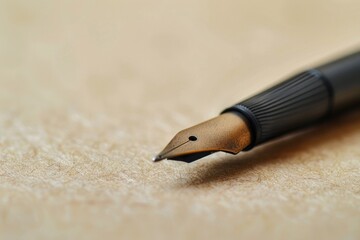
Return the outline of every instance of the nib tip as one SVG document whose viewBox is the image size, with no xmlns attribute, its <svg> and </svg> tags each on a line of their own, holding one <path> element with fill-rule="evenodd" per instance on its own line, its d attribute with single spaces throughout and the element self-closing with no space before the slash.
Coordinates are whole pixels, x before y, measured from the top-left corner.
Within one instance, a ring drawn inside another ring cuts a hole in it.
<svg viewBox="0 0 360 240">
<path fill-rule="evenodd" d="M 157 162 L 162 160 L 165 159 L 161 156 L 159 155 L 157 155 L 152 158 L 153 162 Z"/>
</svg>

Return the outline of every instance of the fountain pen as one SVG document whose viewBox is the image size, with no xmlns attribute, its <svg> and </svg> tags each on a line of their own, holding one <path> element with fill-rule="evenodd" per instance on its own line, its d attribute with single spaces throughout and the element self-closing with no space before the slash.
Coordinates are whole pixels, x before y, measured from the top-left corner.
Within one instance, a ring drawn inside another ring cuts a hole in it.
<svg viewBox="0 0 360 240">
<path fill-rule="evenodd" d="M 190 163 L 215 152 L 221 151 L 232 154 L 237 154 L 241 151 L 249 150 L 258 145 L 290 132 L 329 118 L 347 108 L 353 107 L 359 107 L 360 99 L 360 51 L 326 64 L 305 71 L 277 84 L 276 85 L 222 111 L 219 116 L 179 132 L 161 152 L 152 159 L 156 162 L 165 159 L 181 161 Z"/>
</svg>

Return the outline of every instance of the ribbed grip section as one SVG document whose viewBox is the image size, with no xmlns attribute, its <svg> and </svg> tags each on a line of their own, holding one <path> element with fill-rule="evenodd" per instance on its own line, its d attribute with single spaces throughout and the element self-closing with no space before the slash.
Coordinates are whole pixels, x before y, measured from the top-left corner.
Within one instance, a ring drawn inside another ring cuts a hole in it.
<svg viewBox="0 0 360 240">
<path fill-rule="evenodd" d="M 235 111 L 245 116 L 248 120 L 252 133 L 252 144 L 246 150 L 250 149 L 256 145 L 281 135 L 287 132 L 319 120 L 326 116 L 331 112 L 332 104 L 332 89 L 328 82 L 318 70 L 309 70 L 287 80 L 277 85 L 229 108 L 223 112 Z"/>
</svg>

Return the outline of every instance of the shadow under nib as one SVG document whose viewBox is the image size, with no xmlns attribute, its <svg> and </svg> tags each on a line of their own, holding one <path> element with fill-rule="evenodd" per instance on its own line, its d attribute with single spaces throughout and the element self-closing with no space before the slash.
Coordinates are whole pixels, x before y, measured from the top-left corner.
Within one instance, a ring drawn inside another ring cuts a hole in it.
<svg viewBox="0 0 360 240">
<path fill-rule="evenodd" d="M 164 149 L 164 150 L 152 159 L 155 162 L 165 159 L 188 162 L 194 161 L 215 152 L 220 151 L 236 154 L 249 145 L 251 140 L 250 131 L 245 120 L 240 116 L 234 113 L 226 113 L 207 121 L 179 132 Z"/>
</svg>

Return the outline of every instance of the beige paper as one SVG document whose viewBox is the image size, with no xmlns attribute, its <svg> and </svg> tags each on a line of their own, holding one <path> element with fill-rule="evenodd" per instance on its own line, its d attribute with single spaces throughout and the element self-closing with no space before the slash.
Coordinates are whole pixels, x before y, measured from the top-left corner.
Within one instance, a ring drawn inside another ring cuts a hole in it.
<svg viewBox="0 0 360 240">
<path fill-rule="evenodd" d="M 156 164 L 151 162 L 152 156 L 163 148 L 177 131 L 217 115 L 225 108 L 305 68 L 360 47 L 360 1 L 279 1 L 186 1 L 182 0 L 168 1 L 27 1 L 0 0 L 0 239 L 295 239 L 360 239 L 360 114 L 358 110 L 236 156 L 218 154 L 191 164 L 167 161 Z"/>
</svg>

